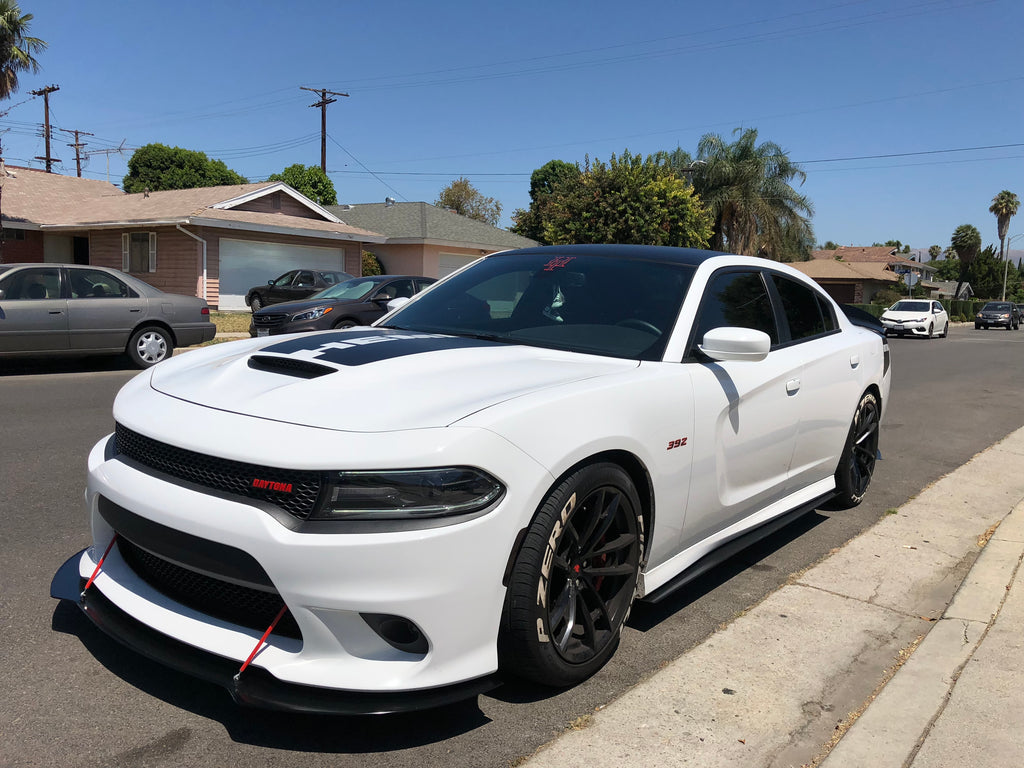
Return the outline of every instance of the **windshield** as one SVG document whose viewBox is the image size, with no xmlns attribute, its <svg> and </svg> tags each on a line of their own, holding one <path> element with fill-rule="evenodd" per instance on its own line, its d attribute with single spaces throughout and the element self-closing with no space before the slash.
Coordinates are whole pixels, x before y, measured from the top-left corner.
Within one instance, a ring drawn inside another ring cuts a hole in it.
<svg viewBox="0 0 1024 768">
<path fill-rule="evenodd" d="M 1011 303 L 993 302 L 988 302 L 982 309 L 982 311 L 994 311 L 1007 312 L 1011 311 Z"/>
<path fill-rule="evenodd" d="M 550 251 L 500 254 L 484 259 L 433 287 L 414 302 L 392 315 L 386 327 L 418 331 L 487 338 L 507 342 L 641 360 L 660 360 L 695 269 L 688 265 L 593 255 L 562 256 Z"/>
<path fill-rule="evenodd" d="M 918 301 L 900 301 L 890 307 L 890 311 L 917 312 L 925 312 L 929 311 L 930 306 L 928 302 Z"/>
<path fill-rule="evenodd" d="M 314 299 L 329 299 L 356 300 L 364 297 L 381 282 L 364 278 L 354 278 L 332 286 L 317 293 L 309 298 Z"/>
</svg>

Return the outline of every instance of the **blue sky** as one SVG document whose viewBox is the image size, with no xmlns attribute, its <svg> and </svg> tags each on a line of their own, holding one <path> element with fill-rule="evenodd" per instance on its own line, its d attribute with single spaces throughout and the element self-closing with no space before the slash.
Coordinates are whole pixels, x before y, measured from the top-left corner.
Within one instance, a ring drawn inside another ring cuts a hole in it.
<svg viewBox="0 0 1024 768">
<path fill-rule="evenodd" d="M 915 247 L 946 246 L 955 227 L 966 222 L 979 228 L 985 244 L 997 242 L 995 219 L 987 210 L 996 193 L 1007 188 L 1024 199 L 1024 61 L 1020 51 L 1024 4 L 1019 0 L 724 0 L 699 4 L 685 0 L 465 2 L 192 2 L 21 0 L 22 12 L 35 14 L 30 33 L 47 41 L 39 73 L 22 75 L 20 91 L 0 106 L 0 139 L 7 164 L 41 166 L 43 102 L 29 91 L 57 84 L 49 100 L 54 128 L 86 132 L 87 177 L 122 181 L 131 149 L 154 141 L 205 152 L 255 182 L 294 163 L 320 164 L 320 110 L 308 107 L 319 98 L 299 86 L 350 93 L 328 107 L 327 166 L 341 202 L 434 201 L 444 185 L 461 175 L 502 204 L 504 227 L 515 209 L 528 206 L 529 173 L 553 158 L 582 163 L 586 155 L 604 160 L 625 149 L 645 154 L 678 146 L 693 153 L 702 135 L 753 127 L 803 165 L 817 240 L 859 245 L 896 238 Z M 71 134 L 54 130 L 53 151 L 61 173 L 75 174 Z M 1011 224 L 1010 234 L 1024 233 L 1024 210 Z M 103 154 L 123 143 L 129 152 Z"/>
</svg>

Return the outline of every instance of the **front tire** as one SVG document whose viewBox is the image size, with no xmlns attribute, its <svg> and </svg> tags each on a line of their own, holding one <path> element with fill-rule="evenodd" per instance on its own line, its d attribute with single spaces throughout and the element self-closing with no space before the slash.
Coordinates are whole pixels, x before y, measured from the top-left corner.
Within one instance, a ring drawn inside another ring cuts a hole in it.
<svg viewBox="0 0 1024 768">
<path fill-rule="evenodd" d="M 332 329 L 345 329 L 355 327 L 359 324 L 351 319 L 343 319 L 336 322 Z"/>
<path fill-rule="evenodd" d="M 253 313 L 264 307 L 265 305 L 262 299 L 259 294 L 254 294 L 250 300 L 250 306 Z"/>
<path fill-rule="evenodd" d="M 875 466 L 878 448 L 880 417 L 880 410 L 877 397 L 873 393 L 869 392 L 864 394 L 856 410 L 835 476 L 837 493 L 833 501 L 838 508 L 849 508 L 861 504 L 871 480 Z"/>
<path fill-rule="evenodd" d="M 944 326 L 943 331 L 941 335 L 941 338 L 947 338 L 948 336 L 948 328 L 949 326 L 948 321 Z"/>
<path fill-rule="evenodd" d="M 621 630 L 634 599 L 643 549 L 643 525 L 639 497 L 629 476 L 621 467 L 606 462 L 580 468 L 564 479 L 545 499 L 529 528 L 516 559 L 508 587 L 498 647 L 500 668 L 543 685 L 562 687 L 577 684 L 595 673 L 610 659 L 618 645 Z"/>
<path fill-rule="evenodd" d="M 140 368 L 148 368 L 169 357 L 173 354 L 174 345 L 172 337 L 169 332 L 162 328 L 154 326 L 147 326 L 139 329 L 133 334 L 128 344 L 127 353 L 134 364 Z"/>
</svg>

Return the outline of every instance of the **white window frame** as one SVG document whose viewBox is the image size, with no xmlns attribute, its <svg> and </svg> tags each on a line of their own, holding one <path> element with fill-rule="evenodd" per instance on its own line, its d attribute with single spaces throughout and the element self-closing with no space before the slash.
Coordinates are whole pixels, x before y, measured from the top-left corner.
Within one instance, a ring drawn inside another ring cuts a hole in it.
<svg viewBox="0 0 1024 768">
<path fill-rule="evenodd" d="M 137 232 L 133 233 L 126 232 L 122 234 L 122 270 L 126 273 L 131 273 L 130 266 L 130 258 L 131 238 L 133 234 L 148 234 L 149 240 L 149 258 L 148 273 L 155 273 L 157 270 L 157 237 L 156 232 L 141 233 Z"/>
</svg>

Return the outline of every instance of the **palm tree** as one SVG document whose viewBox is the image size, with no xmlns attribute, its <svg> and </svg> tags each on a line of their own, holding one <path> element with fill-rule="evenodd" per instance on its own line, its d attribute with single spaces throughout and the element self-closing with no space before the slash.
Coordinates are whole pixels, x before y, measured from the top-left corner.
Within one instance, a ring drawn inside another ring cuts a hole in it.
<svg viewBox="0 0 1024 768">
<path fill-rule="evenodd" d="M 714 228 L 710 248 L 749 255 L 764 255 L 778 259 L 785 258 L 793 243 L 814 243 L 810 222 L 813 206 L 809 199 L 795 190 L 790 183 L 796 178 L 801 184 L 807 176 L 776 143 L 768 142 L 757 145 L 757 129 L 735 130 L 740 136 L 731 144 L 715 134 L 707 134 L 700 140 L 693 176 L 693 186 L 714 217 Z"/>
<path fill-rule="evenodd" d="M 26 35 L 34 15 L 28 14 L 23 15 L 17 3 L 12 0 L 0 0 L 0 100 L 8 98 L 18 90 L 18 74 L 25 71 L 38 72 L 39 65 L 32 55 L 46 49 L 47 45 L 43 40 Z"/>
<path fill-rule="evenodd" d="M 959 298 L 960 290 L 973 262 L 981 248 L 982 238 L 977 228 L 972 225 L 966 224 L 957 227 L 952 236 L 950 248 L 957 253 L 960 263 L 960 271 L 958 283 L 953 298 Z"/>
<path fill-rule="evenodd" d="M 1005 239 L 1008 233 L 1010 218 L 1016 214 L 1020 205 L 1017 195 L 1007 190 L 1003 190 L 995 196 L 989 209 L 997 218 L 998 235 L 1000 240 L 1000 259 L 1005 258 Z"/>
</svg>

